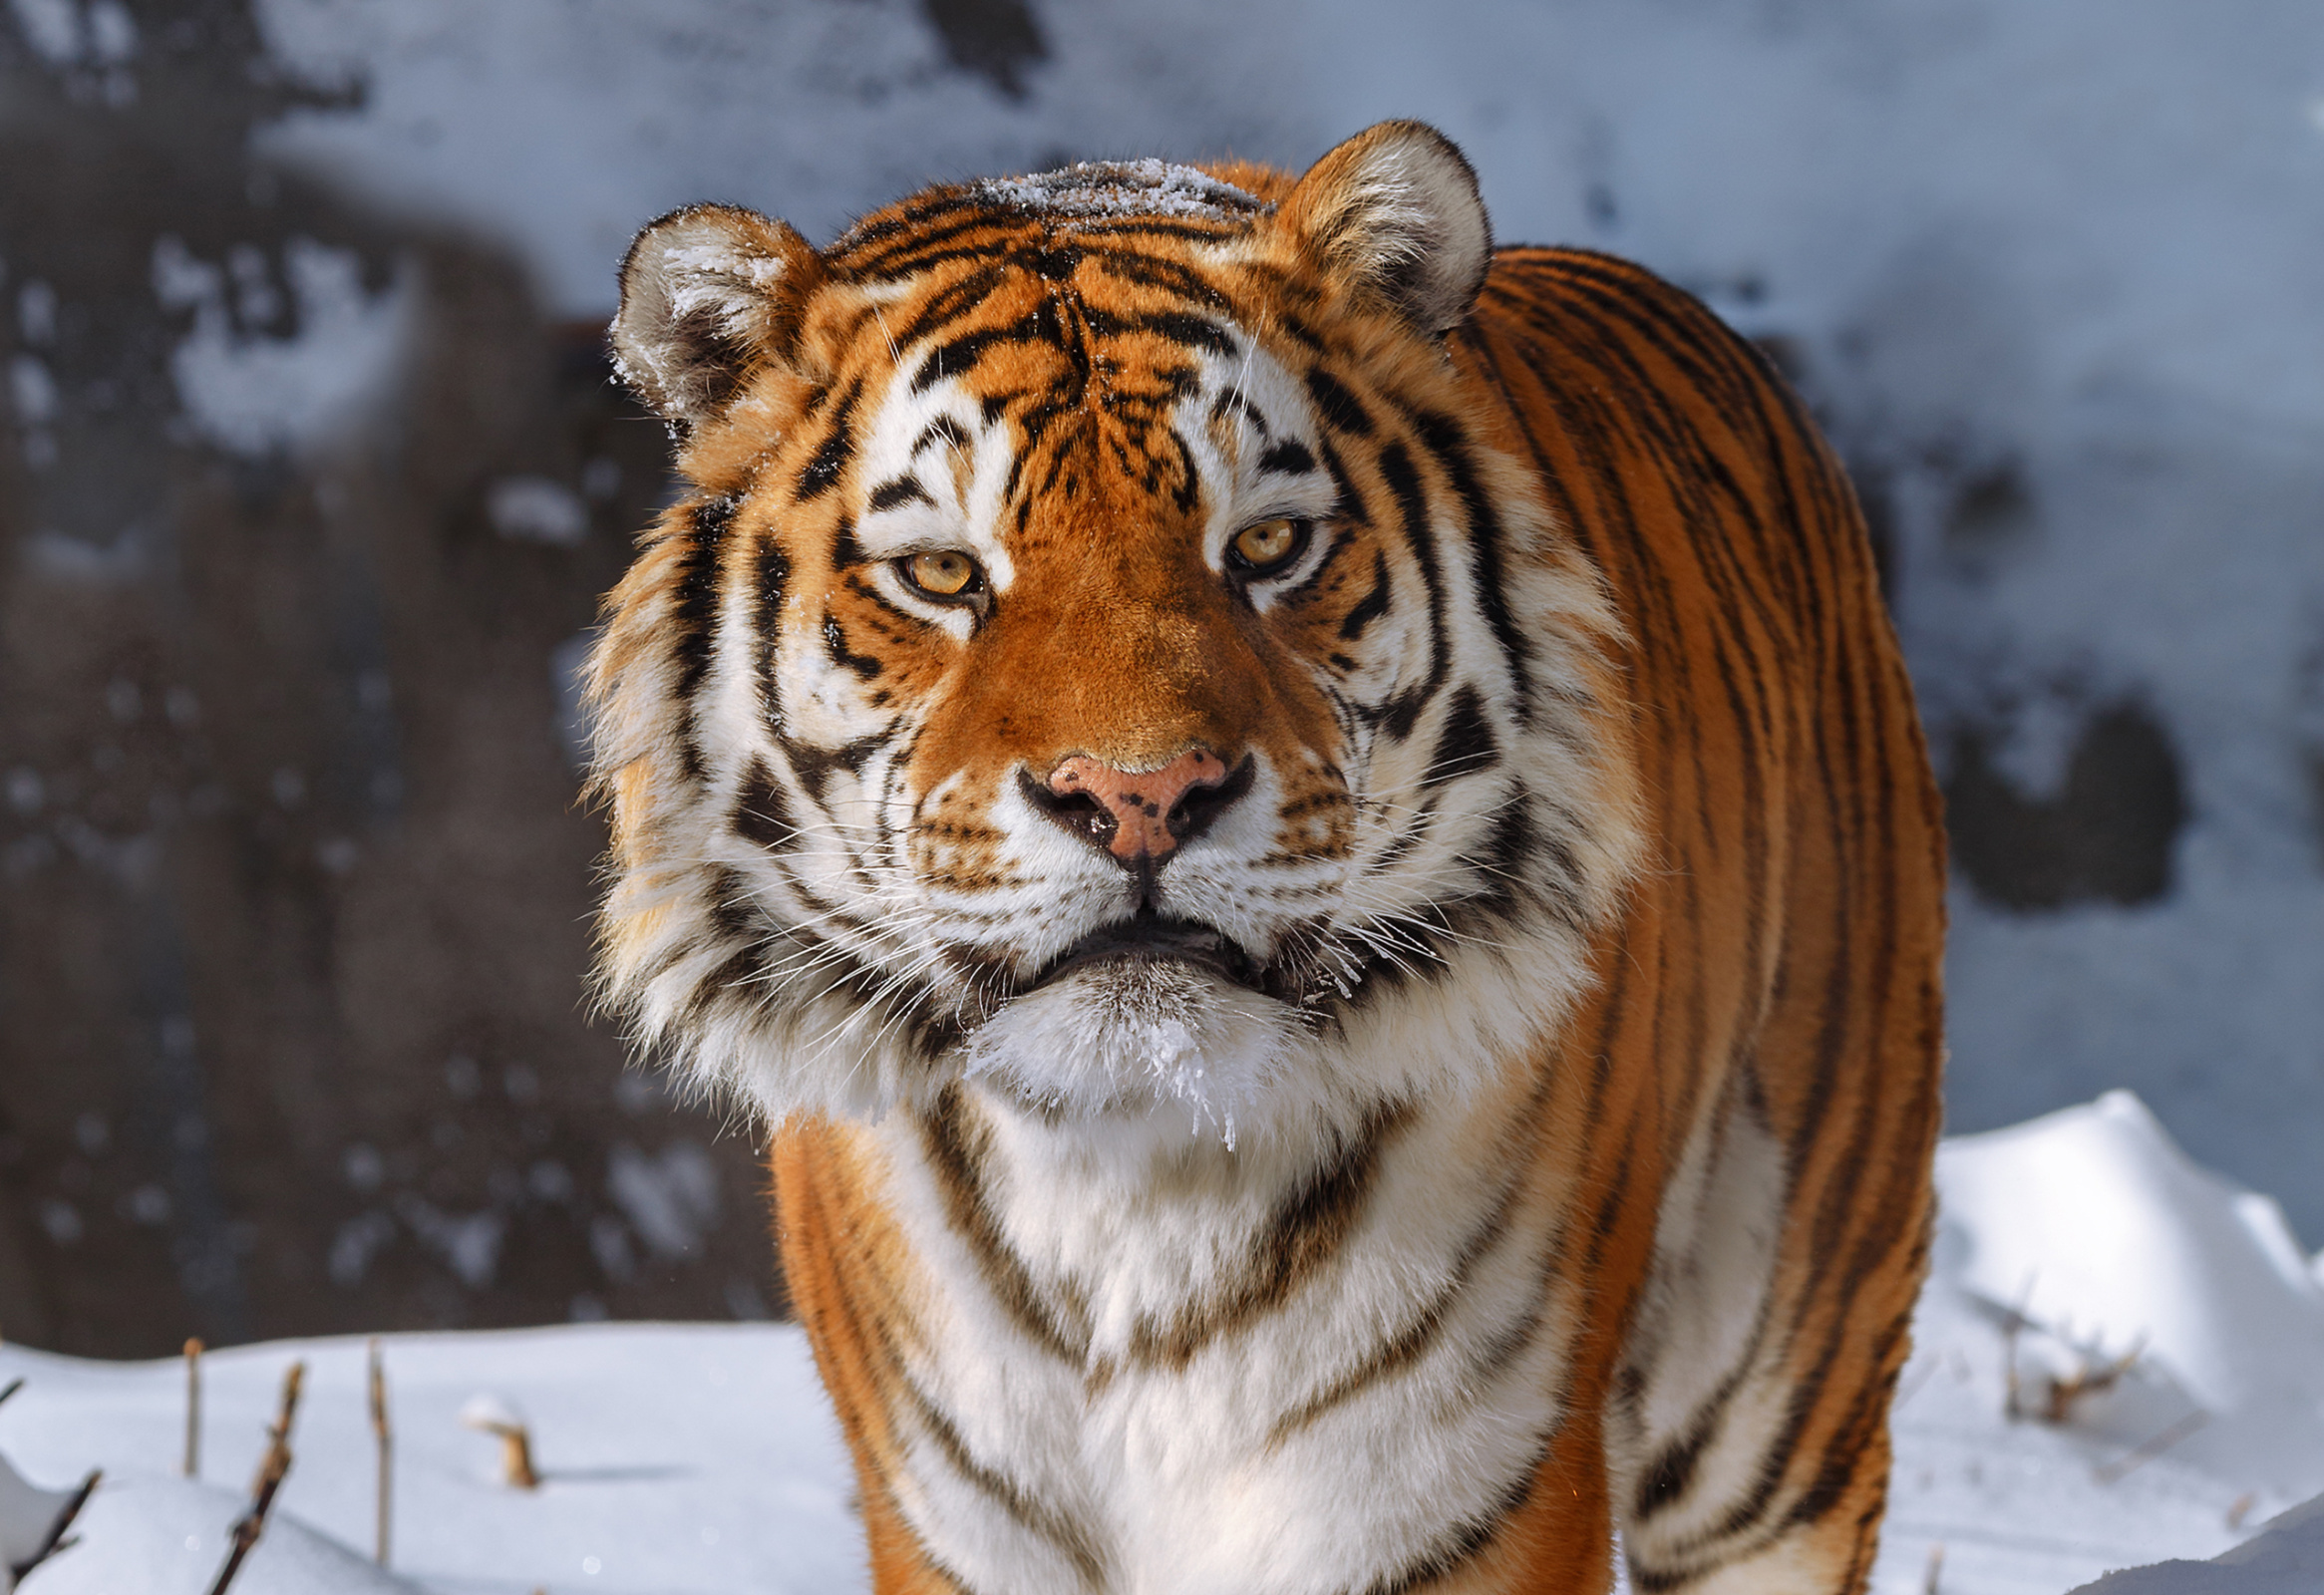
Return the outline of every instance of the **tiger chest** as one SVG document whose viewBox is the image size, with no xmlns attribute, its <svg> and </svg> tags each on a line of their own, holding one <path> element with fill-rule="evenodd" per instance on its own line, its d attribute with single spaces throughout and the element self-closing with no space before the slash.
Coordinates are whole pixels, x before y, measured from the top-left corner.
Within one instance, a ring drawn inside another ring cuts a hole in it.
<svg viewBox="0 0 2324 1595">
<path fill-rule="evenodd" d="M 1534 1193 L 1481 1171 L 1468 1113 L 1375 1116 L 1326 1148 L 1226 1148 L 1213 1137 L 1142 1134 L 1108 1145 L 1086 1123 L 1053 1126 L 988 1096 L 973 1095 L 942 1124 L 897 1114 L 880 1126 L 885 1199 L 919 1264 L 896 1410 L 896 1503 L 927 1547 L 972 1588 L 1038 1591 L 1331 1591 L 1364 1584 L 1364 1570 L 1411 1562 L 1529 1478 L 1551 1430 L 1577 1311 L 1547 1267 L 1548 1226 Z"/>
</svg>

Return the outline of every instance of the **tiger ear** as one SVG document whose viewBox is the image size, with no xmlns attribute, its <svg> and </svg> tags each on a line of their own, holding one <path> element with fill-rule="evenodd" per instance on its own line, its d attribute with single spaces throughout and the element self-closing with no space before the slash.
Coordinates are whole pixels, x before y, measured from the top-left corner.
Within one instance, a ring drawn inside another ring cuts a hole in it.
<svg viewBox="0 0 2324 1595">
<path fill-rule="evenodd" d="M 1492 247 L 1490 226 L 1473 167 L 1457 146 L 1436 129 L 1415 121 L 1382 122 L 1338 146 L 1311 166 L 1282 201 L 1277 215 L 1321 257 L 1326 269 L 1383 296 L 1425 336 L 1440 337 L 1467 317 L 1485 280 Z"/>
<path fill-rule="evenodd" d="M 620 305 L 609 334 L 619 375 L 644 403 L 668 421 L 689 429 L 718 415 L 755 371 L 792 355 L 805 301 L 823 274 L 823 262 L 812 246 L 790 225 L 739 207 L 705 204 L 680 209 L 648 225 L 632 243 L 620 271 Z"/>
</svg>

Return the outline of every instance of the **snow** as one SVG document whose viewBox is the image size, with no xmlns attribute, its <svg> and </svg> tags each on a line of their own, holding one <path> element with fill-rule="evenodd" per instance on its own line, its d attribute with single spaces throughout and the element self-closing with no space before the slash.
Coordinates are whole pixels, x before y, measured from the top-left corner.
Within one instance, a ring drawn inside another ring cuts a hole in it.
<svg viewBox="0 0 2324 1595">
<path fill-rule="evenodd" d="M 790 1326 L 594 1325 L 503 1332 L 383 1336 L 395 1444 L 392 1571 L 411 1586 L 326 1581 L 285 1565 L 278 1588 L 318 1594 L 389 1587 L 461 1593 L 589 1590 L 593 1595 L 841 1590 L 863 1586 L 859 1527 L 848 1510 L 849 1468 L 800 1331 Z M 174 1478 L 183 1443 L 184 1374 L 179 1361 L 114 1366 L 0 1347 L 0 1382 L 22 1375 L 28 1384 L 0 1413 L 0 1451 L 36 1484 L 54 1489 L 101 1465 L 107 1476 L 76 1529 L 84 1542 L 35 1571 L 22 1586 L 27 1595 L 200 1589 L 223 1555 L 222 1527 L 238 1511 L 290 1361 L 307 1362 L 306 1388 L 291 1439 L 295 1459 L 248 1572 L 252 1594 L 276 1539 L 298 1524 L 326 1543 L 368 1551 L 374 1541 L 374 1439 L 369 1426 L 363 1339 L 271 1343 L 210 1353 L 204 1360 L 201 1491 Z M 525 1492 L 500 1484 L 501 1440 L 463 1425 L 464 1412 L 522 1414 L 542 1486 Z M 115 1571 L 142 1557 L 140 1578 Z"/>
<path fill-rule="evenodd" d="M 656 1157 L 625 1141 L 614 1146 L 608 1162 L 607 1191 L 655 1256 L 666 1259 L 685 1255 L 701 1241 L 718 1214 L 716 1173 L 706 1149 L 696 1142 L 678 1139 Z"/>
<path fill-rule="evenodd" d="M 2304 1595 L 2324 1585 L 2324 1499 L 2310 1502 L 2271 1523 L 2263 1534 L 2203 1565 L 2175 1558 L 2169 1563 L 2112 1574 L 2076 1595 Z"/>
<path fill-rule="evenodd" d="M 2172 1450 L 2208 1472 L 2287 1501 L 2324 1491 L 2324 1294 L 2273 1200 L 2232 1186 L 2186 1160 L 2139 1099 L 2119 1091 L 2091 1106 L 1948 1144 L 1940 1160 L 1948 1241 L 1962 1250 L 1949 1272 L 1955 1284 L 1995 1311 L 2013 1310 L 2053 1331 L 2051 1342 L 2080 1361 L 2098 1362 L 2137 1351 L 2143 1376 L 2115 1398 L 2116 1415 L 2096 1425 L 2127 1443 L 2163 1431 L 2194 1410 L 2207 1414 L 2205 1424 Z"/>
<path fill-rule="evenodd" d="M 30 1595 L 123 1595 L 207 1590 L 226 1551 L 230 1527 L 246 1506 L 241 1492 L 179 1479 L 142 1478 L 100 1490 L 71 1526 L 80 1543 L 40 1567 L 18 1587 Z M 379 1570 L 355 1552 L 298 1521 L 273 1518 L 232 1582 L 233 1595 L 418 1595 L 422 1587 Z"/>
<path fill-rule="evenodd" d="M 176 1479 L 185 1402 L 182 1364 L 106 1365 L 0 1346 L 0 1378 L 27 1384 L 0 1412 L 0 1454 L 35 1487 L 60 1491 L 101 1466 L 106 1479 L 74 1527 L 82 1539 L 25 1580 L 26 1595 L 193 1588 L 215 1567 L 290 1361 L 308 1363 L 290 1475 L 237 1591 L 531 1591 L 730 1595 L 862 1589 L 865 1575 L 848 1463 L 801 1331 L 792 1325 L 601 1325 L 381 1338 L 395 1428 L 393 1580 L 351 1549 L 373 1544 L 375 1479 L 362 1339 L 286 1342 L 215 1352 L 205 1358 L 201 1480 Z M 2104 1587 L 2108 1595 L 2310 1595 L 2319 1582 L 2281 1571 L 2324 1556 L 2324 1514 L 2292 1514 L 2275 1537 L 2251 1538 L 2266 1520 L 2324 1487 L 2324 1296 L 2272 1204 L 2188 1162 L 2138 1099 L 2122 1093 L 2018 1126 L 1949 1140 L 1940 1149 L 1941 1233 L 1896 1406 L 1891 1504 L 1873 1587 L 1878 1595 L 1924 1595 L 1935 1556 L 1942 1595 L 2056 1595 L 2120 1568 L 2183 1560 Z M 521 1424 L 542 1482 L 530 1491 L 504 1483 L 501 1435 Z M 2058 1386 L 2129 1358 L 2114 1384 L 2063 1403 L 2065 1422 L 2044 1421 Z M 0 1536 L 12 1529 L 0 1473 Z M 2204 1560 L 2240 1546 L 2241 1563 Z"/>
<path fill-rule="evenodd" d="M 0 1456 L 0 1591 L 10 1587 L 12 1568 L 32 1563 L 51 1548 L 60 1522 L 71 1509 L 79 1490 L 69 1489 L 44 1490 L 30 1483 Z"/>
<path fill-rule="evenodd" d="M 1221 218 L 1258 210 L 1261 204 L 1254 196 L 1197 169 L 1152 159 L 1133 162 L 1079 162 L 1058 170 L 1018 178 L 986 179 L 975 186 L 989 201 L 1023 210 L 1077 217 L 1104 217 L 1131 214 Z"/>
<path fill-rule="evenodd" d="M 585 538 L 588 528 L 588 511 L 579 494 L 562 483 L 536 476 L 516 476 L 497 479 L 487 491 L 487 510 L 498 534 L 505 538 L 562 547 L 576 546 Z"/>
<path fill-rule="evenodd" d="M 171 373 L 185 419 L 199 436 L 233 453 L 252 458 L 326 442 L 358 423 L 389 393 L 406 347 L 414 291 L 408 270 L 376 292 L 365 285 L 357 254 L 294 236 L 283 249 L 282 269 L 293 297 L 286 307 L 260 252 L 248 246 L 233 251 L 225 266 L 195 258 L 175 236 L 165 236 L 154 245 L 153 272 L 156 296 L 166 308 L 190 314 L 190 325 L 170 358 Z M 295 322 L 281 329 L 295 307 Z"/>
<path fill-rule="evenodd" d="M 1897 1456 L 1876 1587 L 1884 1595 L 1921 1591 L 1932 1548 L 1941 1545 L 1945 1595 L 2053 1595 L 2115 1569 L 2173 1558 L 2211 1558 L 2272 1517 L 2324 1488 L 2324 1293 L 2273 1203 L 2191 1163 L 2137 1097 L 2119 1092 L 2017 1126 L 1945 1140 L 1938 1153 L 1940 1229 L 1895 1412 Z M 2071 1402 L 2066 1424 L 2039 1421 L 2057 1383 L 2130 1359 L 2116 1383 Z M 2013 1365 L 2022 1419 L 2007 1418 Z M 2178 1595 L 2167 1585 L 2140 1586 L 2140 1595 Z"/>
</svg>

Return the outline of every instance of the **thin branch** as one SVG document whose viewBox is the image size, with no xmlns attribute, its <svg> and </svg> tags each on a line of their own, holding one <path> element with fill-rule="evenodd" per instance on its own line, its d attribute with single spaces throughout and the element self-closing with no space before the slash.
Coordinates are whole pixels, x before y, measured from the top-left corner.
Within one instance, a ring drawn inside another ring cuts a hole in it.
<svg viewBox="0 0 2324 1595">
<path fill-rule="evenodd" d="M 2158 1455 L 2208 1423 L 2209 1414 L 2199 1410 L 2189 1414 L 2113 1462 L 2094 1468 L 2094 1476 L 2099 1483 L 2112 1484 Z"/>
<path fill-rule="evenodd" d="M 181 1476 L 194 1479 L 199 1474 L 199 1454 L 201 1388 L 201 1359 L 204 1349 L 203 1342 L 197 1338 L 188 1338 L 183 1345 L 186 1380 L 186 1412 Z"/>
<path fill-rule="evenodd" d="M 224 1595 L 244 1560 L 263 1532 L 266 1516 L 293 1459 L 288 1440 L 303 1381 L 304 1362 L 294 1362 L 285 1375 L 277 1421 L 268 1432 L 269 1443 L 252 1486 L 250 1504 L 231 1527 L 232 1543 L 226 1558 L 207 1595 Z"/>
<path fill-rule="evenodd" d="M 368 1387 L 370 1419 L 375 1437 L 376 1467 L 376 1533 L 375 1562 L 383 1568 L 389 1564 L 391 1541 L 392 1474 L 393 1440 L 380 1341 L 375 1337 L 368 1344 Z"/>
<path fill-rule="evenodd" d="M 2042 1417 L 2049 1424 L 2062 1425 L 2071 1419 L 2075 1403 L 2085 1397 L 2104 1393 L 2120 1382 L 2143 1354 L 2144 1335 L 2120 1359 L 2092 1361 L 2087 1354 L 2081 1354 L 2081 1365 L 2074 1374 L 2064 1379 L 2051 1378 Z"/>
<path fill-rule="evenodd" d="M 28 1560 L 12 1565 L 5 1570 L 11 1580 L 19 1582 L 33 1569 L 51 1556 L 77 1542 L 66 1537 L 67 1531 L 97 1487 L 103 1475 L 101 1469 L 92 1469 L 50 1526 L 42 1544 Z M 0 1393 L 1 1400 L 24 1382 L 20 1379 L 12 1384 L 8 1392 Z"/>
</svg>

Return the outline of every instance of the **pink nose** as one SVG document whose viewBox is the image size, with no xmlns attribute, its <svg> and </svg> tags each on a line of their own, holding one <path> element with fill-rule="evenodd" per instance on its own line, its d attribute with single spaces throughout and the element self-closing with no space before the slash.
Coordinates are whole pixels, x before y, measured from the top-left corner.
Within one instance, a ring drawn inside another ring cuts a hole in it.
<svg viewBox="0 0 2324 1595">
<path fill-rule="evenodd" d="M 1126 772 L 1079 754 L 1063 761 L 1048 777 L 1048 791 L 1059 799 L 1086 796 L 1113 817 L 1112 835 L 1104 843 L 1115 858 L 1126 861 L 1145 856 L 1160 861 L 1198 827 L 1186 804 L 1187 796 L 1221 788 L 1229 779 L 1224 760 L 1204 749 L 1195 749 L 1151 772 Z"/>
</svg>

